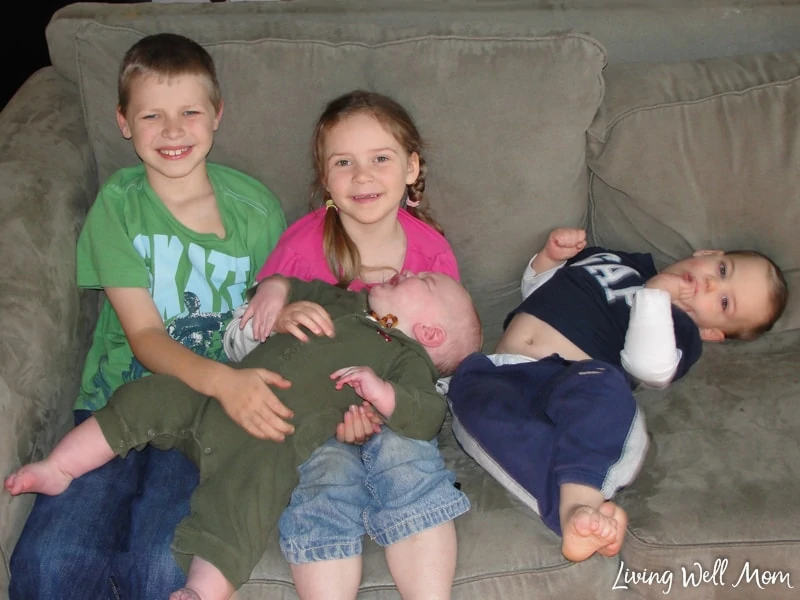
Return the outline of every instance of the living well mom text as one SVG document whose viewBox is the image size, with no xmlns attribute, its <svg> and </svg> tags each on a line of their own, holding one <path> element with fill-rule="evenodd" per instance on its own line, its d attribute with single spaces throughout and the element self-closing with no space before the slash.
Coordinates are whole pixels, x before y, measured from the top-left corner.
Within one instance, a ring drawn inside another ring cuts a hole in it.
<svg viewBox="0 0 800 600">
<path fill-rule="evenodd" d="M 663 594 L 667 595 L 677 588 L 698 588 L 702 586 L 712 586 L 751 587 L 755 590 L 768 590 L 779 586 L 794 589 L 791 572 L 782 570 L 775 570 L 753 564 L 751 561 L 746 561 L 738 571 L 729 572 L 729 562 L 727 558 L 717 558 L 711 567 L 696 561 L 689 565 L 682 565 L 677 569 L 667 569 L 660 571 L 646 569 L 638 570 L 628 568 L 622 560 L 612 590 L 619 590 L 639 586 L 660 587 Z"/>
</svg>

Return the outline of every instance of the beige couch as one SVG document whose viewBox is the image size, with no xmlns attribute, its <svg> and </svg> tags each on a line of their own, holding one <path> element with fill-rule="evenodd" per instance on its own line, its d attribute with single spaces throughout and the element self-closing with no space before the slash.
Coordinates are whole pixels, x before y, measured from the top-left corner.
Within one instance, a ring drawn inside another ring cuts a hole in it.
<svg viewBox="0 0 800 600">
<path fill-rule="evenodd" d="M 124 51 L 144 34 L 173 29 L 205 43 L 217 62 L 227 107 L 211 158 L 252 173 L 278 194 L 291 221 L 306 211 L 310 128 L 325 101 L 351 88 L 366 87 L 394 95 L 415 117 L 428 142 L 429 196 L 457 255 L 484 322 L 488 352 L 499 336 L 503 318 L 519 299 L 518 280 L 525 261 L 555 226 L 588 226 L 594 240 L 606 247 L 653 252 L 660 267 L 701 247 L 754 247 L 775 257 L 796 291 L 800 272 L 800 49 L 800 6 L 797 2 L 541 1 L 420 0 L 316 2 L 297 0 L 282 3 L 74 5 L 57 12 L 46 31 L 53 64 L 32 76 L 0 115 L 0 473 L 44 455 L 66 429 L 98 303 L 98 295 L 75 289 L 74 243 L 85 213 L 104 177 L 137 158 L 114 124 L 116 67 Z M 797 293 L 775 332 L 754 343 L 709 346 L 693 372 L 666 392 L 640 392 L 653 443 L 639 480 L 618 497 L 631 519 L 622 557 L 570 564 L 560 555 L 558 539 L 460 450 L 447 426 L 441 433 L 441 447 L 474 507 L 457 522 L 460 544 L 454 599 L 598 598 L 797 598 L 800 593 L 800 410 L 800 303 Z M 295 598 L 288 569 L 274 542 L 240 593 L 241 598 Z M 8 561 L 33 499 L 0 494 L 0 597 L 7 596 Z M 366 552 L 362 598 L 397 598 L 380 548 L 369 543 Z"/>
</svg>

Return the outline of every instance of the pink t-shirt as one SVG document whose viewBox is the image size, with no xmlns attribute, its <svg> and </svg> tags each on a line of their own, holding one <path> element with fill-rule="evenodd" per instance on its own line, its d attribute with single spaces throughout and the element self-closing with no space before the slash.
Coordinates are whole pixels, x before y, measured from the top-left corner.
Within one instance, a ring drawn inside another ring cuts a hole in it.
<svg viewBox="0 0 800 600">
<path fill-rule="evenodd" d="M 306 215 L 291 225 L 283 234 L 256 277 L 257 282 L 274 273 L 307 281 L 317 279 L 336 284 L 336 279 L 329 269 L 323 250 L 323 232 L 325 208 L 320 208 Z M 440 272 L 460 280 L 457 264 L 453 251 L 446 239 L 432 227 L 411 215 L 401 208 L 398 212 L 398 219 L 406 235 L 407 241 L 407 249 L 402 271 L 419 272 L 427 271 Z M 360 280 L 354 280 L 347 289 L 354 291 L 358 291 L 367 286 Z"/>
</svg>

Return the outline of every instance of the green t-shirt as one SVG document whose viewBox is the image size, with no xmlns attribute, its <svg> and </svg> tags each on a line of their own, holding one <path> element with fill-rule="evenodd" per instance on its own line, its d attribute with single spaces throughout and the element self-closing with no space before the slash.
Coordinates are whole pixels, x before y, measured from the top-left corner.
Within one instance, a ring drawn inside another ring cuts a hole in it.
<svg viewBox="0 0 800 600">
<path fill-rule="evenodd" d="M 254 277 L 287 226 L 278 198 L 256 180 L 236 170 L 209 163 L 206 169 L 214 190 L 226 237 L 192 231 L 177 221 L 150 186 L 143 165 L 119 170 L 108 179 L 88 213 L 77 247 L 77 279 L 79 287 L 97 289 L 115 287 L 147 287 L 162 316 L 166 329 L 172 337 L 199 354 L 220 360 L 225 358 L 221 337 L 233 310 L 244 301 L 246 291 L 253 283 Z M 83 370 L 81 390 L 74 408 L 95 410 L 105 405 L 112 392 L 123 383 L 150 373 L 135 359 L 116 313 L 105 299 Z"/>
</svg>

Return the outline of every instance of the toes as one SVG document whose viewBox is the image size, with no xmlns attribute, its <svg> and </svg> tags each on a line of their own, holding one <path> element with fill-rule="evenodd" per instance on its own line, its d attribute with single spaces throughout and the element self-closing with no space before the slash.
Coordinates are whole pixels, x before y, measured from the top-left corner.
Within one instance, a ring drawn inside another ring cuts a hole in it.
<svg viewBox="0 0 800 600">
<path fill-rule="evenodd" d="M 598 511 L 606 517 L 613 518 L 618 509 L 618 508 L 613 502 L 606 501 L 599 506 Z"/>
<path fill-rule="evenodd" d="M 6 478 L 4 484 L 5 489 L 12 495 L 17 495 L 23 492 L 23 484 L 22 480 L 16 472 Z"/>
</svg>

